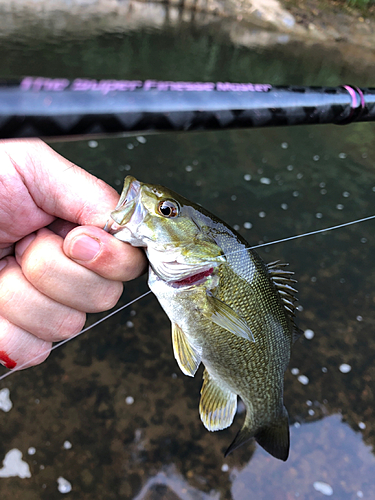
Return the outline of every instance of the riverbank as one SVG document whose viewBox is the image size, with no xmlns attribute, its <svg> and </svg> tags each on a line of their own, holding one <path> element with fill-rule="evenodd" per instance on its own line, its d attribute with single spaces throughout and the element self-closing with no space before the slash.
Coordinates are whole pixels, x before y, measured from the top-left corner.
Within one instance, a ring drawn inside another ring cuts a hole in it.
<svg viewBox="0 0 375 500">
<path fill-rule="evenodd" d="M 4 15 L 13 15 L 11 23 L 0 20 L 0 34 L 16 27 L 18 23 L 22 23 L 22 14 L 27 12 L 31 16 L 41 17 L 59 13 L 68 13 L 86 19 L 100 15 L 106 15 L 111 18 L 126 16 L 130 23 L 157 23 L 172 18 L 182 17 L 186 20 L 193 15 L 198 17 L 207 16 L 223 17 L 241 22 L 248 22 L 263 28 L 269 28 L 295 36 L 322 42 L 342 41 L 372 49 L 375 47 L 375 7 L 361 10 L 347 7 L 345 3 L 333 0 L 168 0 L 156 0 L 152 2 L 142 0 L 0 0 L 0 12 Z"/>
<path fill-rule="evenodd" d="M 369 16 L 365 17 L 362 11 L 345 7 L 342 3 L 331 0 L 183 0 L 156 1 L 134 0 L 0 0 L 0 37 L 21 37 L 25 31 L 61 33 L 70 33 L 77 37 L 92 36 L 100 32 L 119 32 L 143 28 L 162 29 L 165 25 L 174 26 L 179 24 L 192 22 L 196 25 L 214 26 L 217 31 L 229 36 L 232 43 L 249 47 L 260 46 L 269 47 L 275 45 L 295 43 L 300 45 L 317 46 L 333 51 L 349 65 L 364 71 L 375 64 L 375 9 L 369 9 Z"/>
</svg>

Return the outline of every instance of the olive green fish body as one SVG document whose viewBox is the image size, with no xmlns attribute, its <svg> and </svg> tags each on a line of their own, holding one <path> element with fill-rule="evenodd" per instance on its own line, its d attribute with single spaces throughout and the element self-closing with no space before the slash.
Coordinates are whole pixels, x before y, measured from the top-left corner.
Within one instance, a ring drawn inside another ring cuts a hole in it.
<svg viewBox="0 0 375 500">
<path fill-rule="evenodd" d="M 286 460 L 289 452 L 289 431 L 287 413 L 283 403 L 283 379 L 289 360 L 291 347 L 298 331 L 293 322 L 294 299 L 289 272 L 274 264 L 267 267 L 255 252 L 249 249 L 246 241 L 231 228 L 201 207 L 162 187 L 143 184 L 132 178 L 126 178 L 120 206 L 111 214 L 116 223 L 111 232 L 118 238 L 137 246 L 144 246 L 150 262 L 149 285 L 172 322 L 172 341 L 175 358 L 184 374 L 194 376 L 201 362 L 205 366 L 199 411 L 203 424 L 211 431 L 223 429 L 231 425 L 237 409 L 237 395 L 241 398 L 246 408 L 246 417 L 242 428 L 229 448 L 227 454 L 252 437 L 275 457 Z"/>
</svg>

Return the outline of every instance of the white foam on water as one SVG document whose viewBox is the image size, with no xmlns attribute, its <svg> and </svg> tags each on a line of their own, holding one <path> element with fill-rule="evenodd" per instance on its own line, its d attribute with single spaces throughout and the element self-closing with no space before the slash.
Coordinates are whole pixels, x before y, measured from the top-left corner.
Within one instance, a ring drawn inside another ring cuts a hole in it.
<svg viewBox="0 0 375 500">
<path fill-rule="evenodd" d="M 298 380 L 301 384 L 306 385 L 309 383 L 309 380 L 307 376 L 303 375 L 299 375 L 298 378 Z"/>
<path fill-rule="evenodd" d="M 63 477 L 59 477 L 57 480 L 58 486 L 58 490 L 59 492 L 64 494 L 68 493 L 72 490 L 72 486 L 71 483 L 64 478 Z"/>
<path fill-rule="evenodd" d="M 339 368 L 340 372 L 345 373 L 349 373 L 351 370 L 352 369 L 351 366 L 345 363 L 341 364 Z"/>
<path fill-rule="evenodd" d="M 28 464 L 22 460 L 22 452 L 17 449 L 11 449 L 6 455 L 3 461 L 3 466 L 0 470 L 0 478 L 14 477 L 27 478 L 31 477 L 30 469 Z"/>
<path fill-rule="evenodd" d="M 13 405 L 10 399 L 10 390 L 7 388 L 3 388 L 5 389 L 0 390 L 0 410 L 5 411 L 3 412 L 8 412 L 12 409 Z"/>
<path fill-rule="evenodd" d="M 307 329 L 304 331 L 304 335 L 306 339 L 311 340 L 314 336 L 315 335 L 313 330 L 309 329 Z"/>
<path fill-rule="evenodd" d="M 271 184 L 271 179 L 266 177 L 262 177 L 261 179 L 260 177 L 260 183 L 267 185 Z"/>
<path fill-rule="evenodd" d="M 313 486 L 315 490 L 323 494 L 323 495 L 330 496 L 333 494 L 333 491 L 332 487 L 328 484 L 324 482 L 317 481 L 313 483 Z"/>
</svg>

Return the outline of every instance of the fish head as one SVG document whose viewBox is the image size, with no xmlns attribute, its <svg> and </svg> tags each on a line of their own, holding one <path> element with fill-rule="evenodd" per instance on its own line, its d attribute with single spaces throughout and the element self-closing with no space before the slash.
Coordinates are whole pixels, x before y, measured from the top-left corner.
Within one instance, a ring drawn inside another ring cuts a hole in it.
<svg viewBox="0 0 375 500">
<path fill-rule="evenodd" d="M 207 272 L 226 260 L 221 249 L 210 235 L 211 227 L 209 217 L 203 213 L 200 207 L 169 189 L 162 186 L 143 183 L 127 175 L 118 205 L 110 215 L 114 222 L 111 227 L 109 232 L 120 240 L 127 242 L 134 246 L 144 247 L 151 266 L 157 275 L 165 281 L 177 282 Z"/>
</svg>

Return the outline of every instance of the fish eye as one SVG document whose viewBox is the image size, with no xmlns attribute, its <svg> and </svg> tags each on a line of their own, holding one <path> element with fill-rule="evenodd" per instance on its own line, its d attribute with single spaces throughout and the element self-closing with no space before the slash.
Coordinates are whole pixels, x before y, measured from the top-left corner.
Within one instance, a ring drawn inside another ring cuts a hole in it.
<svg viewBox="0 0 375 500">
<path fill-rule="evenodd" d="M 158 205 L 158 210 L 159 214 L 165 217 L 170 218 L 177 217 L 179 214 L 179 207 L 177 203 L 173 201 L 169 200 L 163 200 L 165 201 L 161 201 Z"/>
</svg>

